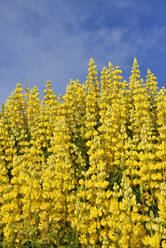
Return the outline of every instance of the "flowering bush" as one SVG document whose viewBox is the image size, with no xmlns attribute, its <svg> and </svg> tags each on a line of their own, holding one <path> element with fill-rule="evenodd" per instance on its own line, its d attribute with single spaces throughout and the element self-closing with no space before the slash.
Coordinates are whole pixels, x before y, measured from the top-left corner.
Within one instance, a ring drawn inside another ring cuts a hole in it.
<svg viewBox="0 0 166 248">
<path fill-rule="evenodd" d="M 118 66 L 114 68 L 110 62 L 108 68 L 104 67 L 99 77 L 93 59 L 91 59 L 89 65 L 89 73 L 84 84 L 71 80 L 63 97 L 57 97 L 52 89 L 51 82 L 47 81 L 44 93 L 44 100 L 40 100 L 37 87 L 26 89 L 24 94 L 20 83 L 1 109 L 0 118 L 0 238 L 2 247 L 62 247 L 143 248 L 155 248 L 166 247 L 166 108 L 166 88 L 158 89 L 156 78 L 148 69 L 146 81 L 141 78 L 138 64 L 136 58 L 134 61 L 129 82 L 123 80 L 122 72 Z"/>
</svg>

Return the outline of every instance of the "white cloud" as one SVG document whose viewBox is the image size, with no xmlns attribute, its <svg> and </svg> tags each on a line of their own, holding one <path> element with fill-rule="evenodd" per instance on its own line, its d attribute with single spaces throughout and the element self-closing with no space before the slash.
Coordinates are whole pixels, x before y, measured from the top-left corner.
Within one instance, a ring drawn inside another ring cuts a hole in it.
<svg viewBox="0 0 166 248">
<path fill-rule="evenodd" d="M 0 35 L 1 51 L 0 85 L 3 86 L 5 81 L 7 83 L 0 96 L 4 100 L 8 97 L 11 90 L 15 88 L 16 83 L 24 77 L 32 88 L 35 84 L 41 88 L 41 80 L 51 80 L 55 83 L 55 87 L 59 93 L 64 93 L 64 89 L 69 82 L 70 78 L 76 79 L 78 77 L 84 80 L 87 73 L 89 58 L 93 57 L 99 69 L 105 66 L 110 60 L 115 66 L 120 65 L 123 71 L 132 66 L 132 58 L 139 52 L 140 56 L 145 56 L 148 51 L 158 45 L 161 38 L 165 30 L 165 28 L 142 31 L 134 30 L 131 26 L 127 27 L 117 26 L 101 26 L 103 15 L 96 20 L 98 27 L 94 29 L 86 29 L 81 26 L 92 15 L 90 10 L 82 11 L 80 7 L 76 8 L 68 1 L 64 0 L 62 6 L 62 1 L 48 1 L 56 4 L 49 4 L 43 0 L 40 1 L 40 6 L 32 0 L 21 2 L 23 1 L 19 0 L 15 7 L 10 8 L 10 6 L 4 5 L 0 12 L 1 17 L 0 28 L 2 31 Z M 122 7 L 126 7 L 133 3 L 130 1 L 120 0 L 113 3 Z"/>
</svg>

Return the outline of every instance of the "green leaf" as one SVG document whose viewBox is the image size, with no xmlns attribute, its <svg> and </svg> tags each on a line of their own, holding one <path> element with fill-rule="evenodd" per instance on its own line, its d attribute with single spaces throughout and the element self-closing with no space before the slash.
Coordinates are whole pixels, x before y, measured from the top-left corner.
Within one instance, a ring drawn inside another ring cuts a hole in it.
<svg viewBox="0 0 166 248">
<path fill-rule="evenodd" d="M 27 247 L 31 248 L 31 240 L 27 239 L 26 239 L 24 240 L 23 240 L 21 244 L 21 248 L 26 248 L 24 247 L 29 248 Z"/>
</svg>

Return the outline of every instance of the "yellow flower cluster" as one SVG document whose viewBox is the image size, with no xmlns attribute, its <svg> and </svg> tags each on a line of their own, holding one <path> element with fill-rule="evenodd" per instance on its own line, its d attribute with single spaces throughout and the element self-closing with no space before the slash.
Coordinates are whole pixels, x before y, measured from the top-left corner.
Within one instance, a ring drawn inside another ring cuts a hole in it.
<svg viewBox="0 0 166 248">
<path fill-rule="evenodd" d="M 71 80 L 67 87 L 65 95 L 57 97 L 54 92 L 50 81 L 46 82 L 44 93 L 44 100 L 40 99 L 38 90 L 36 86 L 31 90 L 27 88 L 24 93 L 19 82 L 16 88 L 1 109 L 0 118 L 0 241 L 6 241 L 13 247 L 21 247 L 24 240 L 35 241 L 40 240 L 48 244 L 53 242 L 59 246 L 63 236 L 70 228 L 71 232 L 68 241 L 73 238 L 84 248 L 155 248 L 166 247 L 166 88 L 158 89 L 156 78 L 148 69 L 146 81 L 141 78 L 139 67 L 136 58 L 134 61 L 129 82 L 123 79 L 119 65 L 115 69 L 110 62 L 107 69 L 105 66 L 99 75 L 93 59 L 89 63 L 88 75 L 85 84 L 81 84 L 78 78 L 76 81 Z"/>
</svg>

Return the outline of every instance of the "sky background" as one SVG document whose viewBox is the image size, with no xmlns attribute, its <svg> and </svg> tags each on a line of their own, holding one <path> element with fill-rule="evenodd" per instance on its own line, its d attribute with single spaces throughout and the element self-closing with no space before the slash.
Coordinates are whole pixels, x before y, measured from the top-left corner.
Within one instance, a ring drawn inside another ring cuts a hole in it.
<svg viewBox="0 0 166 248">
<path fill-rule="evenodd" d="M 124 79 L 128 80 L 133 62 L 134 57 L 136 57 L 140 66 L 142 77 L 146 79 L 146 73 L 148 68 L 157 76 L 159 88 L 166 85 L 166 17 L 165 13 L 166 9 L 166 0 L 95 0 L 0 0 L 0 102 L 5 102 L 15 88 L 18 81 L 22 84 L 23 88 L 37 86 L 41 92 L 43 88 L 43 82 L 50 80 L 57 95 L 65 93 L 65 90 L 71 79 L 76 80 L 78 77 L 83 84 L 88 74 L 88 66 L 90 58 L 94 59 L 97 66 L 97 70 L 101 70 L 104 66 L 108 66 L 108 62 L 112 63 L 115 68 L 118 64 L 123 72 Z"/>
</svg>

